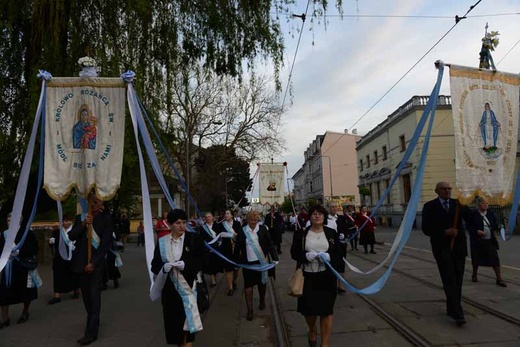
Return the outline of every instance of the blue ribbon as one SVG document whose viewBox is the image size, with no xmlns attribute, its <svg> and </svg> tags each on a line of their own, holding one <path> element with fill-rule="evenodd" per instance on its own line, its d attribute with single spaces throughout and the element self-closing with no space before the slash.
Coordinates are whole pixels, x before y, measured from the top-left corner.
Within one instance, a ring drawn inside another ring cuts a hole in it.
<svg viewBox="0 0 520 347">
<path fill-rule="evenodd" d="M 429 102 L 424 111 L 421 121 L 430 114 L 429 124 L 425 136 L 420 160 L 418 164 L 417 173 L 408 207 L 403 220 L 404 228 L 403 237 L 396 251 L 395 257 L 392 260 L 388 268 L 380 278 L 370 285 L 362 289 L 358 289 L 349 283 L 331 266 L 330 262 L 325 259 L 323 255 L 320 255 L 320 258 L 344 286 L 350 291 L 355 293 L 368 295 L 377 293 L 381 290 L 388 279 L 398 258 L 404 247 L 411 233 L 415 217 L 418 204 L 419 204 L 423 181 L 426 161 L 435 115 L 436 107 L 436 103 L 439 93 L 444 69 L 443 65 L 440 65 L 436 84 L 430 96 L 430 100 L 435 100 L 435 103 L 431 104 Z M 385 200 L 382 196 L 381 200 Z"/>
<path fill-rule="evenodd" d="M 126 83 L 133 83 L 133 80 L 135 76 L 135 73 L 133 71 L 129 70 L 128 70 L 122 74 L 121 77 Z"/>
</svg>

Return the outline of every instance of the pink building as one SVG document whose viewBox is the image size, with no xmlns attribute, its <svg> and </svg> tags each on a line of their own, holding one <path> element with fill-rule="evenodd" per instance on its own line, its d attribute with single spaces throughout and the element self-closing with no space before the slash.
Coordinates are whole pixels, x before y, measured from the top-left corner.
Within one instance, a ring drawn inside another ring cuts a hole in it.
<svg viewBox="0 0 520 347">
<path fill-rule="evenodd" d="M 308 199 L 314 199 L 324 204 L 333 199 L 341 203 L 349 201 L 359 204 L 360 202 L 358 184 L 357 157 L 356 150 L 356 143 L 360 138 L 355 130 L 350 134 L 346 131 L 342 133 L 328 131 L 323 135 L 318 135 L 304 153 L 304 162 L 301 168 L 297 171 L 293 177 L 294 183 L 294 197 L 297 205 L 305 204 Z"/>
</svg>

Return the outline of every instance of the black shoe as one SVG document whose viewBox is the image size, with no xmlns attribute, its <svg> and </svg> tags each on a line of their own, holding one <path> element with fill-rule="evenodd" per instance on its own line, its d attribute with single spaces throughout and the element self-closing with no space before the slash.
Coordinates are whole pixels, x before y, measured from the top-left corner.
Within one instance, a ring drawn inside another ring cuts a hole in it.
<svg viewBox="0 0 520 347">
<path fill-rule="evenodd" d="M 279 255 L 283 253 L 281 252 L 283 251 L 279 250 L 277 252 Z"/>
<path fill-rule="evenodd" d="M 96 341 L 96 338 L 92 337 L 85 336 L 78 340 L 77 339 L 77 343 L 83 346 L 88 345 Z"/>
<path fill-rule="evenodd" d="M 467 323 L 465 319 L 463 318 L 456 318 L 455 321 L 457 326 L 461 326 Z"/>
<path fill-rule="evenodd" d="M 253 312 L 248 312 L 246 318 L 248 321 L 252 321 L 253 319 Z"/>
<path fill-rule="evenodd" d="M 234 290 L 233 289 L 229 289 L 227 295 L 228 296 L 232 296 L 234 292 Z"/>
<path fill-rule="evenodd" d="M 309 339 L 308 340 L 309 347 L 317 347 L 317 341 L 315 341 L 317 340 L 313 341 Z"/>
<path fill-rule="evenodd" d="M 10 324 L 10 319 L 7 319 L 7 320 L 1 323 L 0 324 L 0 329 L 5 328 L 3 327 L 8 327 Z"/>
<path fill-rule="evenodd" d="M 375 254 L 377 253 L 373 250 L 371 250 L 370 252 L 371 254 Z"/>
<path fill-rule="evenodd" d="M 21 316 L 17 322 L 17 324 L 22 324 L 26 322 L 29 318 L 29 313 L 27 312 L 23 312 Z"/>
<path fill-rule="evenodd" d="M 337 291 L 338 294 L 343 294 L 347 291 L 346 290 L 342 288 L 338 288 Z"/>
<path fill-rule="evenodd" d="M 507 284 L 502 280 L 497 280 L 496 282 L 496 286 L 497 285 L 501 287 L 507 287 Z"/>
<path fill-rule="evenodd" d="M 259 310 L 264 310 L 266 306 L 265 307 L 265 303 L 260 303 L 259 306 Z"/>
<path fill-rule="evenodd" d="M 115 279 L 114 282 L 114 288 L 117 288 L 115 289 L 119 288 L 119 283 L 118 279 Z"/>
<path fill-rule="evenodd" d="M 52 299 L 48 301 L 49 306 L 50 305 L 53 305 L 61 302 L 61 298 L 59 298 L 53 297 Z"/>
<path fill-rule="evenodd" d="M 218 284 L 216 283 L 212 283 L 211 282 L 210 287 L 214 287 Z"/>
<path fill-rule="evenodd" d="M 102 286 L 101 284 L 100 290 L 103 291 L 107 290 L 108 288 L 107 284 L 103 284 Z"/>
<path fill-rule="evenodd" d="M 472 275 L 472 280 L 471 278 L 472 282 L 478 282 L 478 280 L 477 275 Z"/>
<path fill-rule="evenodd" d="M 358 251 L 358 249 L 359 248 L 355 247 L 355 250 Z"/>
</svg>

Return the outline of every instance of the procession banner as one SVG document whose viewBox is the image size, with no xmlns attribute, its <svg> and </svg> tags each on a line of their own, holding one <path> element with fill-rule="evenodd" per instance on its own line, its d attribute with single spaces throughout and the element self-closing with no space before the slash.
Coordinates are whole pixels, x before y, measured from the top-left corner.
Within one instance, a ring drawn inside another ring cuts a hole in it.
<svg viewBox="0 0 520 347">
<path fill-rule="evenodd" d="M 284 164 L 267 164 L 261 163 L 259 166 L 259 195 L 260 203 L 263 205 L 267 204 L 272 205 L 276 204 L 281 205 L 284 201 L 284 190 L 283 186 L 284 172 Z"/>
<path fill-rule="evenodd" d="M 484 197 L 492 204 L 505 205 L 511 202 L 514 183 L 514 175 L 517 147 L 519 106 L 519 96 L 520 76 L 513 74 L 451 65 L 450 74 L 452 105 L 454 124 L 456 176 L 457 195 L 463 204 L 471 203 L 477 195 Z"/>
<path fill-rule="evenodd" d="M 79 195 L 85 196 L 94 187 L 100 199 L 109 200 L 114 196 L 120 184 L 124 144 L 125 100 L 125 84 L 121 78 L 81 78 L 72 77 L 68 78 L 54 78 L 47 84 L 44 188 L 53 199 L 61 201 L 67 197 L 72 188 L 76 188 Z"/>
</svg>

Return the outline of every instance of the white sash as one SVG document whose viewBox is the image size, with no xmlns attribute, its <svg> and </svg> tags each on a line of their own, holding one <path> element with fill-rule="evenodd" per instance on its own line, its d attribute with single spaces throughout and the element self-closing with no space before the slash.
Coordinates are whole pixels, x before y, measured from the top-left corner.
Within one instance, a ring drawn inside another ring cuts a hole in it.
<svg viewBox="0 0 520 347">
<path fill-rule="evenodd" d="M 249 241 L 251 246 L 261 265 L 265 265 L 267 264 L 267 260 L 258 241 L 254 238 L 252 236 L 249 232 L 249 231 L 254 232 L 249 226 L 245 226 L 243 229 L 244 233 L 246 237 Z M 262 271 L 262 283 L 265 284 L 267 283 L 267 271 Z M 255 229 L 255 230 L 259 230 L 259 226 L 257 225 Z"/>
<path fill-rule="evenodd" d="M 227 221 L 223 221 L 222 223 L 224 227 L 225 228 L 227 233 L 231 235 L 230 236 L 229 238 L 235 238 L 236 236 L 236 234 L 232 228 Z"/>
<path fill-rule="evenodd" d="M 100 244 L 100 239 L 99 235 L 95 232 L 93 225 L 92 227 L 92 237 L 91 242 L 92 246 L 97 250 Z"/>
<path fill-rule="evenodd" d="M 215 232 L 214 232 L 211 227 L 210 229 L 209 226 L 205 223 L 204 222 L 203 227 L 204 229 L 209 236 L 213 239 L 217 236 Z"/>
<path fill-rule="evenodd" d="M 68 236 L 68 232 L 72 229 L 72 226 L 70 227 L 66 230 L 61 226 L 59 227 L 60 233 L 60 238 L 59 242 L 58 249 L 60 255 L 63 260 L 70 261 L 72 257 L 72 253 L 75 248 L 74 242 L 70 240 Z"/>
<path fill-rule="evenodd" d="M 202 323 L 197 304 L 196 291 L 195 289 L 196 281 L 194 283 L 192 288 L 191 288 L 182 274 L 178 269 L 173 268 L 169 275 L 169 276 L 173 283 L 182 300 L 186 318 L 184 325 L 183 330 L 193 333 L 203 330 Z M 166 242 L 171 242 L 171 236 L 169 237 L 163 237 L 158 240 L 158 243 L 162 260 L 166 263 L 167 262 L 173 263 L 178 260 L 174 259 L 172 248 L 166 245 Z M 161 270 L 159 274 L 154 282 L 150 296 L 153 301 L 157 297 L 157 293 L 162 291 L 168 275 Z"/>
</svg>

